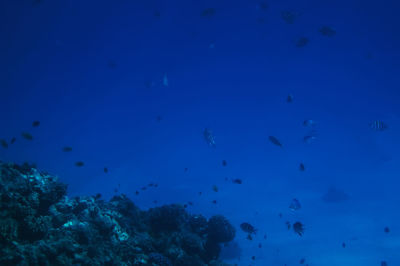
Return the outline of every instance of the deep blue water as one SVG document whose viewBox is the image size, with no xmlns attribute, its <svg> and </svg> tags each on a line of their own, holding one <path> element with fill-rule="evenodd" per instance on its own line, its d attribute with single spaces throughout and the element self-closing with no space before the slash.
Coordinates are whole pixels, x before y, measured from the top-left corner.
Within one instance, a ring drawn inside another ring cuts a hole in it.
<svg viewBox="0 0 400 266">
<path fill-rule="evenodd" d="M 70 196 L 100 193 L 107 199 L 117 193 L 126 193 L 142 209 L 164 204 L 193 202 L 188 211 L 207 215 L 224 214 L 237 228 L 236 242 L 242 249 L 241 260 L 230 260 L 241 265 L 297 265 L 303 257 L 309 265 L 381 265 L 382 260 L 391 265 L 400 265 L 400 168 L 400 105 L 400 26 L 398 1 L 252 1 L 140 1 L 136 0 L 96 1 L 2 0 L 0 4 L 0 138 L 8 142 L 16 136 L 16 142 L 0 150 L 0 160 L 36 163 L 39 168 L 59 176 L 61 181 L 68 183 Z M 322 198 L 331 186 L 349 195 L 347 200 L 327 203 Z M 238 225 L 248 221 L 259 230 L 253 240 L 248 240 Z M 305 223 L 305 234 L 301 237 L 286 228 L 285 221 Z M 307 118 L 315 121 L 315 141 L 306 144 L 303 139 L 312 130 L 302 124 Z M 202 135 L 205 128 L 209 128 L 215 137 L 216 148 L 209 146 Z M 291 10 L 296 16 L 293 24 L 285 23 L 280 12 Z M 372 121 L 382 121 L 389 127 L 379 132 L 370 127 Z M 324 36 L 318 31 L 325 26 L 335 29 L 335 36 Z M 289 204 L 296 197 L 303 207 L 297 211 L 289 210 Z M 269 141 L 268 136 L 274 136 L 284 145 L 280 148 Z M 295 45 L 302 36 L 309 40 L 303 48 Z M 202 17 L 202 11 L 212 7 L 216 14 Z M 21 138 L 21 132 L 29 132 L 34 137 L 32 141 Z M 140 189 L 151 182 L 159 184 L 157 188 Z M 73 148 L 69 153 L 61 151 L 65 145 Z M 34 120 L 40 120 L 40 127 L 31 127 Z M 76 161 L 84 161 L 84 167 L 75 167 Z M 241 179 L 244 184 L 234 184 L 231 179 Z M 293 102 L 287 103 L 288 94 L 293 95 Z M 305 171 L 299 171 L 299 163 L 304 163 Z"/>
</svg>

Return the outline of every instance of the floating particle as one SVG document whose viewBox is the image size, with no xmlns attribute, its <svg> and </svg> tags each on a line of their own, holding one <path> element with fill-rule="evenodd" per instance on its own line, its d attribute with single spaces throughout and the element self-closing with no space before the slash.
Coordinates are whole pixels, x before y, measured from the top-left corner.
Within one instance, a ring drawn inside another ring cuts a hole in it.
<svg viewBox="0 0 400 266">
<path fill-rule="evenodd" d="M 108 173 L 108 168 L 106 167 L 104 167 L 103 171 L 105 172 L 103 173 Z"/>
<path fill-rule="evenodd" d="M 72 151 L 72 147 L 66 146 L 64 147 L 63 147 L 62 151 L 65 152 L 71 152 Z"/>
<path fill-rule="evenodd" d="M 385 233 L 390 233 L 390 228 L 389 227 L 385 227 L 384 230 Z"/>
<path fill-rule="evenodd" d="M 188 168 L 186 168 L 188 167 L 184 168 L 184 172 L 188 172 Z"/>
<path fill-rule="evenodd" d="M 147 190 L 147 186 L 146 188 L 145 186 L 140 189 L 143 191 Z"/>
<path fill-rule="evenodd" d="M 17 138 L 13 137 L 10 142 L 10 144 L 14 144 L 16 140 L 16 139 Z"/>
<path fill-rule="evenodd" d="M 305 171 L 305 165 L 302 163 L 300 163 L 299 168 L 300 171 Z"/>
<path fill-rule="evenodd" d="M 297 210 L 301 209 L 301 205 L 298 199 L 294 198 L 291 202 L 289 208 L 290 209 L 293 211 L 297 211 Z"/>
<path fill-rule="evenodd" d="M 227 161 L 226 160 L 222 160 L 222 164 L 224 167 L 227 166 Z"/>
<path fill-rule="evenodd" d="M 299 262 L 300 264 L 304 264 L 305 262 L 305 258 L 302 258 Z"/>
<path fill-rule="evenodd" d="M 295 21 L 295 20 L 299 15 L 299 14 L 293 11 L 289 10 L 283 10 L 285 11 L 281 11 L 281 17 L 285 22 L 289 24 L 293 24 Z"/>
<path fill-rule="evenodd" d="M 346 247 L 346 243 L 344 241 L 342 244 L 343 249 L 344 248 Z"/>
<path fill-rule="evenodd" d="M 33 140 L 33 137 L 30 133 L 26 132 L 22 132 L 21 135 L 24 139 L 29 140 Z"/>
<path fill-rule="evenodd" d="M 161 15 L 160 11 L 156 10 L 157 11 L 154 11 L 153 15 L 156 17 L 160 17 Z"/>
<path fill-rule="evenodd" d="M 388 265 L 386 261 L 381 261 L 381 266 L 388 266 Z"/>
<path fill-rule="evenodd" d="M 247 239 L 251 241 L 252 239 L 253 241 L 253 238 L 251 234 L 248 234 L 246 238 Z"/>
<path fill-rule="evenodd" d="M 82 161 L 77 161 L 76 163 L 75 161 L 75 166 L 78 167 L 83 167 L 84 166 L 84 162 Z"/>
<path fill-rule="evenodd" d="M 217 200 L 213 200 L 212 202 L 213 204 L 217 204 Z"/>
<path fill-rule="evenodd" d="M 251 259 L 254 260 L 257 258 L 254 256 L 252 256 Z"/>
<path fill-rule="evenodd" d="M 263 238 L 266 239 L 267 239 L 267 235 L 265 233 Z"/>
<path fill-rule="evenodd" d="M 214 184 L 212 188 L 214 192 L 218 192 L 219 190 L 217 186 L 215 185 Z"/>
<path fill-rule="evenodd" d="M 135 195 L 139 195 L 139 191 L 136 190 L 135 193 Z"/>
<path fill-rule="evenodd" d="M 260 242 L 258 245 L 258 248 L 262 248 L 262 244 Z"/>
<path fill-rule="evenodd" d="M 278 214 L 279 218 L 282 218 L 284 216 L 282 215 L 284 214 L 280 213 Z"/>
<path fill-rule="evenodd" d="M 205 140 L 209 146 L 214 148 L 216 147 L 215 138 L 212 132 L 207 128 L 205 128 L 203 132 L 203 136 Z"/>
<path fill-rule="evenodd" d="M 32 127 L 38 127 L 40 125 L 40 121 L 33 121 L 32 123 Z"/>
<path fill-rule="evenodd" d="M 202 194 L 202 192 L 198 192 L 198 195 L 201 196 Z"/>
<path fill-rule="evenodd" d="M 162 116 L 158 115 L 157 117 L 156 115 L 156 119 L 158 122 L 162 121 Z"/>
</svg>

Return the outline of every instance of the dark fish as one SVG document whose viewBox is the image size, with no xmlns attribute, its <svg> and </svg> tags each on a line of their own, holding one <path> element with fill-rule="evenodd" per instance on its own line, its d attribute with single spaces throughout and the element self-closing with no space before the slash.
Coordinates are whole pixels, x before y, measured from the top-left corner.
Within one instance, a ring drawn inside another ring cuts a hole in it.
<svg viewBox="0 0 400 266">
<path fill-rule="evenodd" d="M 286 101 L 288 102 L 286 103 L 292 103 L 293 101 L 294 96 L 291 94 L 290 93 L 287 97 Z"/>
<path fill-rule="evenodd" d="M 158 186 L 158 184 L 156 183 L 154 183 L 154 187 L 157 188 Z"/>
<path fill-rule="evenodd" d="M 304 233 L 304 225 L 300 222 L 295 222 L 293 225 L 293 229 L 295 233 L 296 233 L 300 236 L 302 236 Z"/>
<path fill-rule="evenodd" d="M 387 129 L 388 129 L 388 128 L 387 124 L 382 121 L 378 120 L 374 120 L 376 121 L 373 121 L 369 123 L 369 127 L 373 130 L 378 131 L 383 131 Z"/>
<path fill-rule="evenodd" d="M 213 204 L 217 204 L 217 201 L 215 200 L 212 201 Z"/>
<path fill-rule="evenodd" d="M 189 201 L 188 204 L 189 206 L 193 206 L 193 202 Z"/>
<path fill-rule="evenodd" d="M 202 192 L 198 192 L 199 196 L 203 195 L 202 194 Z"/>
<path fill-rule="evenodd" d="M 222 163 L 223 166 L 227 166 L 227 161 L 225 160 L 223 160 Z"/>
<path fill-rule="evenodd" d="M 186 209 L 188 206 L 189 205 L 185 204 L 182 206 Z"/>
<path fill-rule="evenodd" d="M 33 140 L 33 136 L 29 133 L 28 132 L 24 132 L 22 133 L 21 134 L 21 135 L 24 139 L 29 140 Z"/>
<path fill-rule="evenodd" d="M 285 22 L 289 24 L 293 24 L 295 20 L 299 15 L 299 14 L 293 11 L 287 10 L 285 10 L 281 12 L 281 17 Z"/>
<path fill-rule="evenodd" d="M 159 202 L 157 200 L 153 200 L 153 203 L 156 204 Z"/>
<path fill-rule="evenodd" d="M 2 139 L 0 141 L 1 146 L 6 149 L 7 147 L 8 149 L 8 144 L 6 140 Z"/>
<path fill-rule="evenodd" d="M 381 261 L 381 266 L 388 266 L 388 265 L 386 261 Z"/>
<path fill-rule="evenodd" d="M 147 186 L 146 188 L 145 186 L 140 189 L 143 191 L 147 190 Z"/>
<path fill-rule="evenodd" d="M 84 166 L 84 162 L 82 161 L 77 161 L 75 164 L 75 166 L 79 167 L 83 167 Z"/>
<path fill-rule="evenodd" d="M 312 127 L 316 126 L 317 123 L 313 120 L 312 119 L 308 119 L 303 121 L 303 126 L 306 127 Z"/>
<path fill-rule="evenodd" d="M 160 11 L 156 10 L 157 11 L 154 11 L 153 15 L 156 17 L 160 17 L 161 15 Z"/>
<path fill-rule="evenodd" d="M 344 248 L 346 247 L 346 243 L 344 241 L 342 244 L 343 249 Z"/>
<path fill-rule="evenodd" d="M 231 181 L 235 184 L 242 184 L 242 180 L 240 179 L 234 179 Z"/>
<path fill-rule="evenodd" d="M 299 168 L 300 171 L 305 171 L 305 167 L 303 163 L 300 163 Z"/>
<path fill-rule="evenodd" d="M 156 119 L 159 123 L 162 119 L 162 118 L 160 115 L 156 117 Z"/>
<path fill-rule="evenodd" d="M 267 235 L 265 233 L 263 238 L 266 239 L 267 239 Z"/>
<path fill-rule="evenodd" d="M 215 185 L 214 184 L 212 188 L 214 192 L 218 192 L 219 190 L 217 186 Z"/>
<path fill-rule="evenodd" d="M 332 37 L 336 35 L 336 31 L 332 28 L 328 26 L 324 26 L 319 29 L 319 32 L 324 36 Z"/>
<path fill-rule="evenodd" d="M 257 258 L 254 256 L 252 256 L 251 259 L 254 260 Z"/>
<path fill-rule="evenodd" d="M 262 2 L 258 4 L 258 6 L 261 10 L 266 11 L 268 9 L 269 5 L 265 2 Z"/>
<path fill-rule="evenodd" d="M 105 172 L 103 173 L 108 173 L 108 168 L 106 167 L 104 167 L 103 171 Z"/>
<path fill-rule="evenodd" d="M 309 39 L 306 37 L 301 37 L 297 39 L 295 43 L 296 47 L 300 48 L 304 47 L 309 43 Z"/>
<path fill-rule="evenodd" d="M 385 227 L 384 230 L 385 233 L 390 233 L 390 228 L 389 227 Z"/>
<path fill-rule="evenodd" d="M 216 12 L 215 8 L 206 8 L 208 9 L 204 9 L 201 14 L 201 16 L 206 17 L 212 17 L 214 16 Z"/>
<path fill-rule="evenodd" d="M 149 182 L 148 187 L 154 187 L 154 183 L 150 183 Z"/>
<path fill-rule="evenodd" d="M 251 234 L 248 234 L 246 238 L 249 240 L 253 240 L 253 238 Z"/>
<path fill-rule="evenodd" d="M 139 195 L 139 191 L 135 191 L 135 195 Z"/>
<path fill-rule="evenodd" d="M 257 229 L 256 229 L 250 224 L 246 222 L 245 222 L 241 224 L 240 223 L 240 228 L 245 232 L 251 234 L 256 233 Z"/>
<path fill-rule="evenodd" d="M 111 69 L 115 69 L 117 67 L 117 63 L 113 60 L 109 60 L 108 63 L 108 67 Z"/>
<path fill-rule="evenodd" d="M 187 172 L 188 170 L 188 168 L 184 168 L 184 172 Z"/>
<path fill-rule="evenodd" d="M 13 137 L 10 142 L 10 144 L 14 144 L 16 140 L 16 139 L 17 138 Z"/>
<path fill-rule="evenodd" d="M 63 147 L 62 151 L 65 152 L 71 152 L 72 151 L 72 147 L 66 146 L 67 147 Z"/>
<path fill-rule="evenodd" d="M 269 141 L 275 145 L 280 147 L 284 147 L 283 146 L 279 140 L 275 137 L 273 136 L 269 136 Z"/>
<path fill-rule="evenodd" d="M 299 262 L 300 264 L 304 264 L 305 263 L 305 259 L 303 257 Z"/>
<path fill-rule="evenodd" d="M 293 210 L 291 211 L 296 211 L 300 209 L 301 209 L 301 205 L 299 201 L 300 200 L 298 200 L 295 198 L 294 198 L 291 203 L 289 207 L 289 209 Z"/>
<path fill-rule="evenodd" d="M 279 213 L 279 218 L 282 218 L 283 216 L 283 214 L 281 213 Z"/>
<path fill-rule="evenodd" d="M 32 124 L 33 127 L 38 127 L 40 125 L 40 121 L 34 121 Z"/>
<path fill-rule="evenodd" d="M 262 248 L 262 244 L 260 242 L 258 245 L 258 248 Z"/>
</svg>

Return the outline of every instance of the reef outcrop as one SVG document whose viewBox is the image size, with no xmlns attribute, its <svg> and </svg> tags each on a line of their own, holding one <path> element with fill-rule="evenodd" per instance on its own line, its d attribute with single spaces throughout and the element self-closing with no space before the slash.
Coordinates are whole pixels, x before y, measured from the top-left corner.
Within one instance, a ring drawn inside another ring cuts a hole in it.
<svg viewBox="0 0 400 266">
<path fill-rule="evenodd" d="M 183 206 L 176 204 L 162 206 L 145 211 L 141 210 L 128 198 L 123 194 L 115 196 L 109 201 L 103 200 L 100 195 L 70 198 L 66 195 L 68 186 L 57 181 L 57 178 L 47 173 L 39 171 L 34 167 L 27 164 L 23 165 L 0 163 L 0 265 L 141 265 L 164 266 L 174 265 L 181 266 L 224 266 L 228 265 L 218 260 L 221 244 L 232 241 L 235 236 L 235 229 L 225 217 L 218 215 L 207 219 L 201 215 L 188 214 Z"/>
</svg>

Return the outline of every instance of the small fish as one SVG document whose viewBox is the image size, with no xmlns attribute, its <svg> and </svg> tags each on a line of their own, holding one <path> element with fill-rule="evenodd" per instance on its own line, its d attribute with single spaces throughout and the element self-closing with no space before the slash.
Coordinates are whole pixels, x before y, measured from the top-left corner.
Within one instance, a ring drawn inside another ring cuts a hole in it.
<svg viewBox="0 0 400 266">
<path fill-rule="evenodd" d="M 315 127 L 317 123 L 313 120 L 312 119 L 308 119 L 303 121 L 303 126 L 306 127 Z"/>
<path fill-rule="evenodd" d="M 10 142 L 10 144 L 14 144 L 16 140 L 16 139 L 17 138 L 13 137 Z"/>
<path fill-rule="evenodd" d="M 304 225 L 300 222 L 295 222 L 293 225 L 293 229 L 295 233 L 296 233 L 300 236 L 302 236 L 304 233 Z"/>
<path fill-rule="evenodd" d="M 40 125 L 40 121 L 34 121 L 33 120 L 32 127 L 38 127 Z"/>
<path fill-rule="evenodd" d="M 212 201 L 213 204 L 217 204 L 217 201 L 215 200 Z"/>
<path fill-rule="evenodd" d="M 305 171 L 305 165 L 302 163 L 300 163 L 299 168 L 300 171 Z"/>
<path fill-rule="evenodd" d="M 203 135 L 205 139 L 209 146 L 213 147 L 214 148 L 216 147 L 215 138 L 213 134 L 209 129 L 205 128 L 204 132 L 203 130 Z"/>
<path fill-rule="evenodd" d="M 148 187 L 154 187 L 154 183 L 150 183 L 149 182 Z"/>
<path fill-rule="evenodd" d="M 265 233 L 263 238 L 266 239 L 267 239 L 267 235 Z"/>
<path fill-rule="evenodd" d="M 157 188 L 158 186 L 158 184 L 156 183 L 154 183 L 154 187 Z"/>
<path fill-rule="evenodd" d="M 153 203 L 156 204 L 159 202 L 157 200 L 153 200 Z"/>
<path fill-rule="evenodd" d="M 113 60 L 109 60 L 108 63 L 108 67 L 111 69 L 115 69 L 117 67 L 117 63 Z"/>
<path fill-rule="evenodd" d="M 246 239 L 251 240 L 253 240 L 253 238 L 251 234 L 248 234 L 246 238 Z"/>
<path fill-rule="evenodd" d="M 258 229 L 253 228 L 255 227 L 250 224 L 246 222 L 245 222 L 241 224 L 240 223 L 240 228 L 245 232 L 249 234 L 253 234 L 253 233 L 255 234 L 257 230 Z"/>
<path fill-rule="evenodd" d="M 198 192 L 198 195 L 201 196 L 202 194 L 202 192 Z"/>
<path fill-rule="evenodd" d="M 167 73 L 164 73 L 163 78 L 163 86 L 168 87 L 169 85 L 169 83 Z"/>
<path fill-rule="evenodd" d="M 139 195 L 139 191 L 135 191 L 135 195 Z"/>
<path fill-rule="evenodd" d="M 147 186 L 146 188 L 145 186 L 140 189 L 143 191 L 147 190 Z"/>
<path fill-rule="evenodd" d="M 378 120 L 374 120 L 376 121 L 373 121 L 369 123 L 369 127 L 373 130 L 378 131 L 383 131 L 387 129 L 388 129 L 388 128 L 387 124 L 382 121 Z"/>
<path fill-rule="evenodd" d="M 104 167 L 103 171 L 105 172 L 103 173 L 108 173 L 108 168 L 106 167 Z"/>
<path fill-rule="evenodd" d="M 64 147 L 63 147 L 62 151 L 65 152 L 71 152 L 72 151 L 72 147 L 66 146 Z"/>
<path fill-rule="evenodd" d="M 33 140 L 33 136 L 29 133 L 28 132 L 24 132 L 22 133 L 21 134 L 21 135 L 24 139 L 29 140 Z"/>
<path fill-rule="evenodd" d="M 240 179 L 234 179 L 233 178 L 232 183 L 237 184 L 242 184 L 242 180 Z"/>
<path fill-rule="evenodd" d="M 184 172 L 188 172 L 188 168 L 184 168 Z"/>
<path fill-rule="evenodd" d="M 293 210 L 291 211 L 296 211 L 300 209 L 301 209 L 301 205 L 299 201 L 300 200 L 298 200 L 295 198 L 294 198 L 291 203 L 289 207 L 289 209 Z"/>
<path fill-rule="evenodd" d="M 194 205 L 193 202 L 189 201 L 188 204 L 189 206 L 193 206 Z"/>
<path fill-rule="evenodd" d="M 224 167 L 227 166 L 227 161 L 226 160 L 222 160 L 222 164 Z"/>
<path fill-rule="evenodd" d="M 156 10 L 157 11 L 154 11 L 153 15 L 156 17 L 160 17 L 161 15 L 160 11 Z"/>
<path fill-rule="evenodd" d="M 82 161 L 77 161 L 76 163 L 75 161 L 75 166 L 78 167 L 83 167 L 84 166 L 84 162 Z"/>
<path fill-rule="evenodd" d="M 332 37 L 336 35 L 336 30 L 335 30 L 332 28 L 328 26 L 324 26 L 319 29 L 320 34 L 322 34 L 324 36 Z"/>
<path fill-rule="evenodd" d="M 386 261 L 381 261 L 381 266 L 388 266 L 388 265 Z"/>
<path fill-rule="evenodd" d="M 162 116 L 158 115 L 156 118 L 156 122 L 157 120 L 158 122 L 162 121 Z"/>
<path fill-rule="evenodd" d="M 343 249 L 344 248 L 346 247 L 346 243 L 344 241 L 342 244 Z"/>
<path fill-rule="evenodd" d="M 283 10 L 285 11 L 281 11 L 281 17 L 285 22 L 289 24 L 293 24 L 298 16 L 299 16 L 299 14 L 293 11 L 289 10 Z"/>
<path fill-rule="evenodd" d="M 284 214 L 280 213 L 278 214 L 279 218 L 282 218 L 284 216 L 282 215 Z"/>
<path fill-rule="evenodd" d="M 262 248 L 262 244 L 260 242 L 258 245 L 258 248 Z"/>
<path fill-rule="evenodd" d="M 182 206 L 186 209 L 188 206 L 189 205 L 185 204 Z"/>
<path fill-rule="evenodd" d="M 202 17 L 212 17 L 214 16 L 216 12 L 215 8 L 207 8 L 203 10 L 201 14 Z"/>
<path fill-rule="evenodd" d="M 304 264 L 305 262 L 305 258 L 302 258 L 299 262 L 300 264 Z"/>
<path fill-rule="evenodd" d="M 287 227 L 288 231 L 289 230 L 291 229 L 291 225 L 289 221 L 285 221 L 287 222 L 285 223 Z"/>
<path fill-rule="evenodd" d="M 263 11 L 266 11 L 269 7 L 268 3 L 264 2 L 262 2 L 258 4 L 257 7 L 259 9 Z"/>
<path fill-rule="evenodd" d="M 1 146 L 6 149 L 7 147 L 8 149 L 8 144 L 6 140 L 2 139 L 0 141 Z"/>
<path fill-rule="evenodd" d="M 385 233 L 390 233 L 390 228 L 389 227 L 385 227 L 384 230 Z"/>
<path fill-rule="evenodd" d="M 254 260 L 257 258 L 254 256 L 252 256 L 251 259 Z"/>
<path fill-rule="evenodd" d="M 219 190 L 217 186 L 215 185 L 214 184 L 212 188 L 214 192 L 218 192 Z"/>
<path fill-rule="evenodd" d="M 306 144 L 310 144 L 316 140 L 316 137 L 311 135 L 306 135 L 303 139 L 303 140 Z"/>
<path fill-rule="evenodd" d="M 296 47 L 300 48 L 304 47 L 309 43 L 309 39 L 306 37 L 301 37 L 299 38 L 295 41 L 295 43 Z"/>
<path fill-rule="evenodd" d="M 283 146 L 279 140 L 275 137 L 273 136 L 269 136 L 269 141 L 275 145 L 280 147 L 284 147 Z"/>
<path fill-rule="evenodd" d="M 292 103 L 293 102 L 293 98 L 294 98 L 293 94 L 288 94 L 287 98 L 286 99 L 287 104 L 288 103 Z"/>
</svg>

